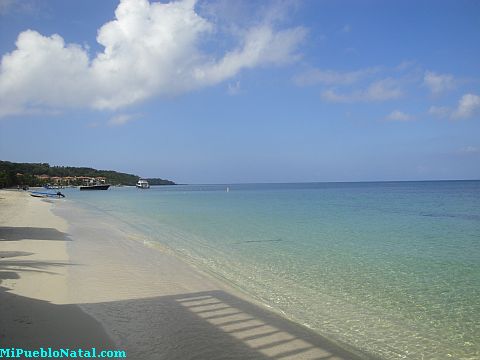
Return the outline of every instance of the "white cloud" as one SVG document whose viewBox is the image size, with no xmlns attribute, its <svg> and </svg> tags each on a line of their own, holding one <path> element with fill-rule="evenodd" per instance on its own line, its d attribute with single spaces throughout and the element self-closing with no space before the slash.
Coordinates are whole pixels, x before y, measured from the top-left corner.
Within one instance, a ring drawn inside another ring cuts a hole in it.
<svg viewBox="0 0 480 360">
<path fill-rule="evenodd" d="M 432 93 L 432 94 L 436 95 L 446 91 L 451 90 L 455 87 L 455 80 L 453 76 L 449 74 L 437 74 L 430 71 L 426 71 L 424 75 L 423 84 L 428 87 Z"/>
<path fill-rule="evenodd" d="M 386 119 L 392 121 L 409 121 L 414 119 L 414 117 L 413 116 L 398 110 L 395 110 L 390 113 L 390 114 L 386 116 Z"/>
<path fill-rule="evenodd" d="M 211 85 L 232 77 L 242 69 L 247 68 L 251 68 L 262 65 L 271 64 L 277 64 L 282 65 L 299 59 L 299 55 L 292 53 L 292 51 L 305 35 L 305 30 L 301 28 L 288 29 L 275 32 L 270 26 L 259 26 L 248 30 L 244 36 L 243 46 L 227 53 L 220 61 L 199 66 L 194 69 L 194 80 L 198 83 L 205 85 Z"/>
<path fill-rule="evenodd" d="M 88 56 L 82 48 L 76 45 L 66 45 L 61 37 L 57 35 L 45 37 L 34 31 L 26 30 L 19 35 L 16 43 L 17 49 L 11 53 L 3 56 L 1 65 L 0 80 L 0 116 L 15 113 L 37 111 L 40 107 L 52 108 L 66 106 L 76 106 L 90 100 L 92 96 L 91 77 L 88 71 Z"/>
<path fill-rule="evenodd" d="M 473 94 L 464 94 L 460 99 L 456 108 L 453 109 L 449 107 L 443 106 L 431 106 L 428 112 L 431 115 L 439 117 L 448 117 L 453 120 L 469 118 L 477 114 L 480 110 L 480 96 Z"/>
<path fill-rule="evenodd" d="M 412 84 L 418 84 L 423 75 L 419 74 L 414 62 L 408 62 L 406 61 L 395 67 L 376 66 L 350 71 L 323 70 L 318 68 L 310 69 L 294 77 L 293 82 L 298 86 L 314 86 L 319 85 L 324 88 L 321 93 L 321 97 L 324 101 L 342 103 L 367 102 L 379 102 L 397 99 L 403 96 L 406 89 Z"/>
<path fill-rule="evenodd" d="M 137 114 L 120 114 L 113 117 L 108 121 L 108 125 L 111 126 L 120 126 L 137 119 L 141 116 Z"/>
<path fill-rule="evenodd" d="M 218 24 L 227 28 L 234 29 L 249 27 L 260 21 L 264 23 L 274 23 L 281 21 L 288 20 L 293 12 L 296 12 L 301 6 L 301 0 L 265 0 L 261 2 L 222 0 L 199 1 L 197 8 L 199 12 L 206 17 L 213 20 Z"/>
<path fill-rule="evenodd" d="M 480 108 L 480 96 L 473 94 L 464 94 L 459 101 L 457 109 L 452 113 L 452 118 L 457 119 L 464 118 L 468 118 L 472 116 L 477 113 Z"/>
<path fill-rule="evenodd" d="M 388 100 L 397 98 L 403 95 L 400 89 L 398 82 L 391 78 L 386 79 L 377 81 L 371 84 L 367 89 L 365 93 L 365 97 L 367 100 L 378 101 Z"/>
<path fill-rule="evenodd" d="M 326 90 L 322 92 L 321 96 L 323 100 L 330 102 L 349 102 L 352 96 L 349 97 L 345 95 L 339 94 L 333 90 L 329 89 L 331 90 Z"/>
<path fill-rule="evenodd" d="M 379 68 L 373 67 L 347 72 L 342 72 L 331 70 L 312 69 L 302 74 L 295 76 L 293 80 L 299 86 L 303 86 L 319 84 L 330 85 L 350 85 L 356 83 L 362 79 L 379 71 Z"/>
<path fill-rule="evenodd" d="M 0 117 L 42 109 L 61 109 L 71 107 L 84 107 L 113 110 L 139 102 L 154 96 L 169 96 L 183 93 L 206 86 L 214 85 L 233 77 L 242 70 L 267 65 L 282 65 L 299 59 L 297 48 L 307 32 L 301 27 L 278 30 L 270 23 L 258 24 L 243 31 L 236 46 L 220 56 L 202 52 L 199 44 L 208 36 L 219 36 L 214 24 L 195 13 L 195 0 L 185 0 L 168 3 L 150 3 L 146 0 L 122 0 L 115 11 L 115 20 L 108 22 L 99 29 L 97 40 L 105 49 L 93 58 L 89 57 L 87 49 L 75 44 L 66 44 L 60 35 L 44 36 L 30 29 L 19 34 L 14 51 L 3 56 L 0 68 Z"/>
<path fill-rule="evenodd" d="M 346 103 L 355 102 L 377 102 L 395 99 L 401 97 L 403 93 L 397 81 L 391 78 L 387 78 L 385 79 L 376 81 L 369 85 L 366 89 L 353 91 L 348 93 L 339 93 L 332 89 L 324 91 L 322 94 L 322 99 L 331 102 L 342 102 Z"/>
<path fill-rule="evenodd" d="M 39 3 L 31 0 L 0 0 L 0 15 L 4 15 L 14 13 L 29 14 L 33 14 L 39 10 Z"/>
<path fill-rule="evenodd" d="M 412 60 L 405 60 L 395 67 L 396 72 L 397 71 L 402 71 L 409 70 L 415 66 L 416 64 L 416 62 Z"/>
</svg>

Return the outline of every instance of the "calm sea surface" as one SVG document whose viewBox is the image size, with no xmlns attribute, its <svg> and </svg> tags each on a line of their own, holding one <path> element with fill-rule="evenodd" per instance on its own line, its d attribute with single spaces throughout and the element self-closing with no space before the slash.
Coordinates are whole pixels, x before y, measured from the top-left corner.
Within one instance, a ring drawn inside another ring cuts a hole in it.
<svg viewBox="0 0 480 360">
<path fill-rule="evenodd" d="M 170 248 L 176 253 L 264 302 L 291 319 L 306 325 L 327 337 L 385 359 L 480 359 L 480 181 L 441 181 L 433 182 L 330 183 L 292 184 L 208 185 L 153 187 L 149 190 L 121 187 L 105 191 L 81 192 L 77 189 L 66 189 L 67 197 L 81 206 L 94 208 L 106 217 L 114 217 L 152 244 Z"/>
</svg>

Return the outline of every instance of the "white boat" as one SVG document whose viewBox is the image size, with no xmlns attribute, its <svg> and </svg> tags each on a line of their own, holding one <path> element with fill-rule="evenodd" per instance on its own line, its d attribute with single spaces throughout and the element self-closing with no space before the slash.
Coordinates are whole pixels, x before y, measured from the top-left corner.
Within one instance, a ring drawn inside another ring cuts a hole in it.
<svg viewBox="0 0 480 360">
<path fill-rule="evenodd" d="M 145 179 L 141 179 L 137 182 L 136 186 L 137 188 L 146 189 L 150 188 L 150 186 L 148 182 L 149 181 L 143 180 Z"/>
</svg>

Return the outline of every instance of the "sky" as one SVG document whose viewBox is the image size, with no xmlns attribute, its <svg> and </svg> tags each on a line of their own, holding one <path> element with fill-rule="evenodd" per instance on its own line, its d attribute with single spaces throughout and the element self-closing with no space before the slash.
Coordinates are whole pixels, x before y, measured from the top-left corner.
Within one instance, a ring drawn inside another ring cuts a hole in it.
<svg viewBox="0 0 480 360">
<path fill-rule="evenodd" d="M 134 0 L 0 0 L 0 160 L 19 162 L 47 162 L 52 165 L 83 166 L 127 172 L 144 177 L 160 177 L 183 183 L 297 182 L 480 179 L 480 1 L 470 0 L 390 0 L 264 0 L 260 1 L 206 0 L 160 1 Z"/>
</svg>

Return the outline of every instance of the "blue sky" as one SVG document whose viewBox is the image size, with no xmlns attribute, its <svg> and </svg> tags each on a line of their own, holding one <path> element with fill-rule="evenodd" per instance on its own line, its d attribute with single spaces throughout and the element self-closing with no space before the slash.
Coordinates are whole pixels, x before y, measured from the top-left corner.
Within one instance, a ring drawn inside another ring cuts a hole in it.
<svg viewBox="0 0 480 360">
<path fill-rule="evenodd" d="M 48 162 L 54 165 L 87 166 L 133 173 L 146 177 L 161 177 L 184 183 L 345 181 L 457 179 L 480 179 L 480 1 L 343 1 L 339 0 L 277 1 L 209 1 L 149 2 L 145 0 L 105 1 L 23 0 L 0 0 L 0 159 L 21 162 Z"/>
</svg>

